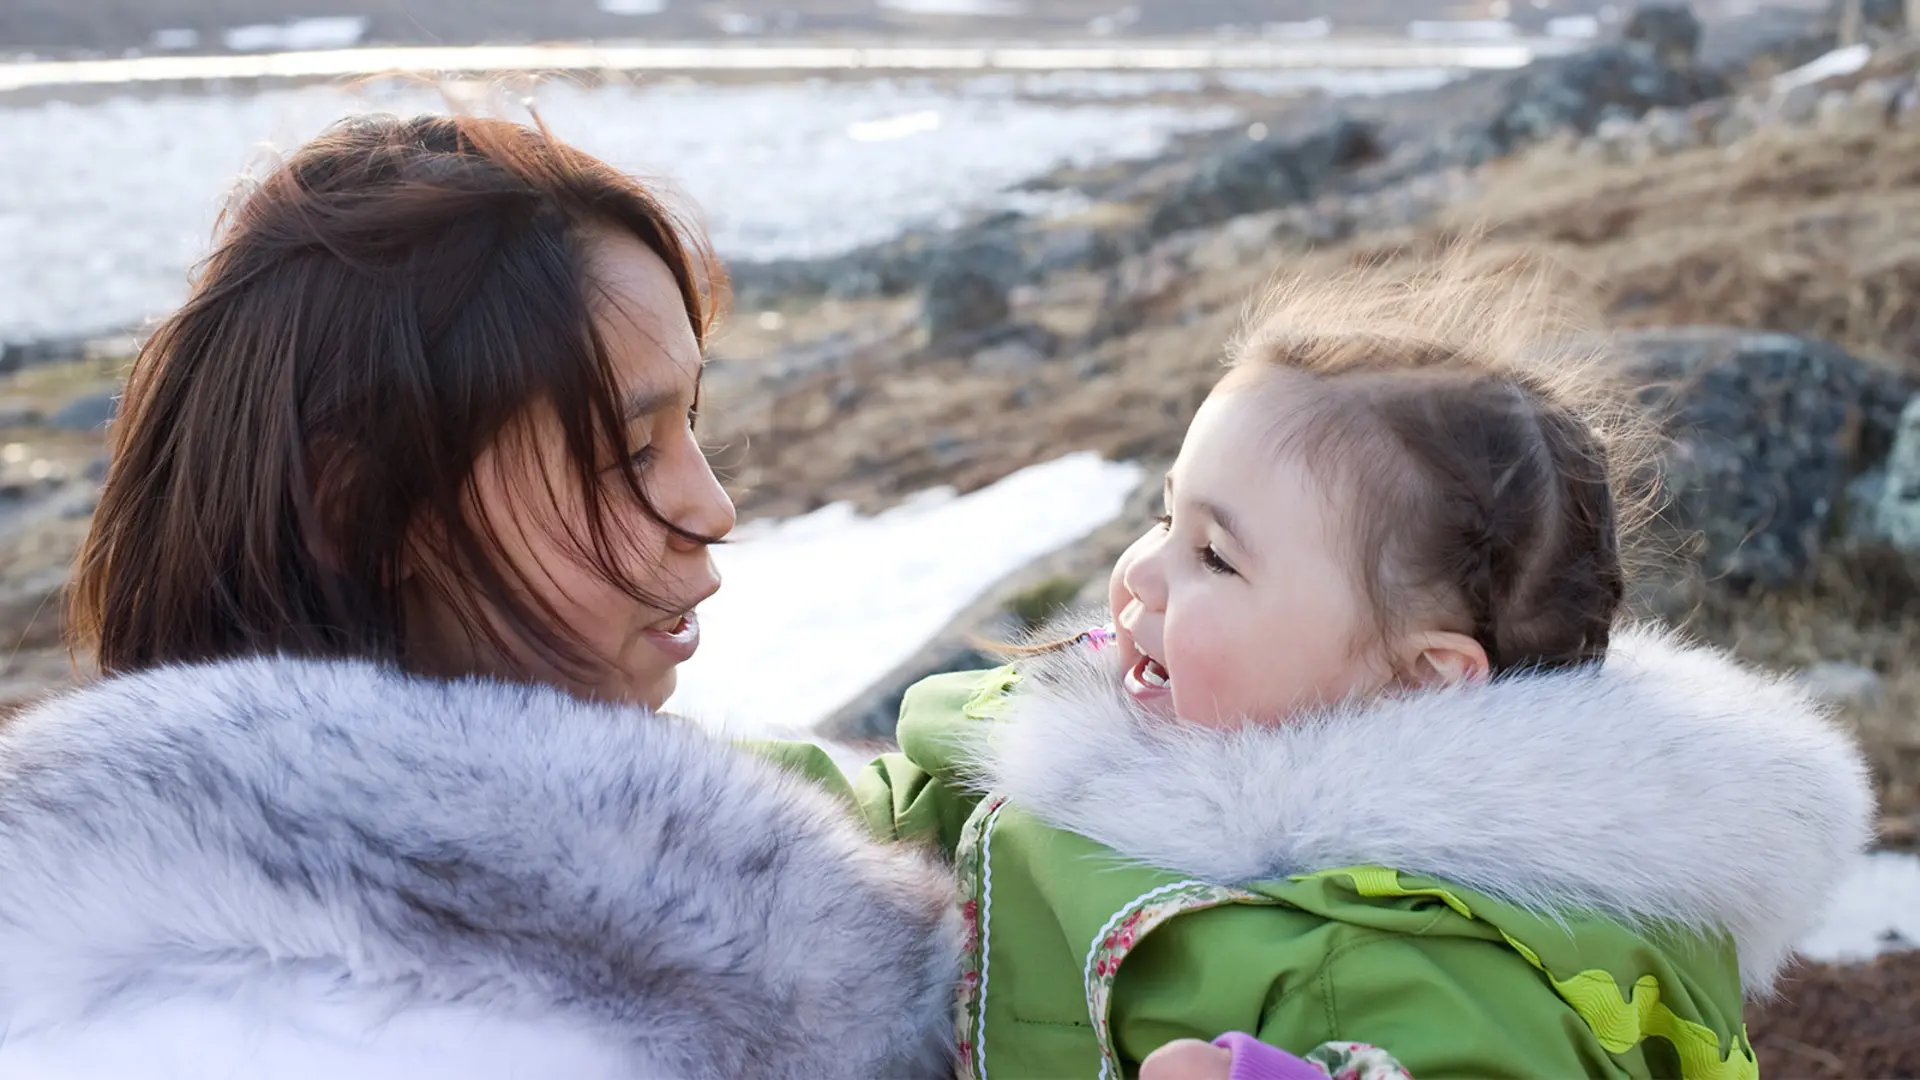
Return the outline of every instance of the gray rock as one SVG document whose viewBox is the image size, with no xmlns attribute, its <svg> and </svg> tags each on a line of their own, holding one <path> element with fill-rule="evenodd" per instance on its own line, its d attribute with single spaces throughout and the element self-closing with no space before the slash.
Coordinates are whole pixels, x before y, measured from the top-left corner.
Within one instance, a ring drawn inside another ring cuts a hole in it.
<svg viewBox="0 0 1920 1080">
<path fill-rule="evenodd" d="M 1545 139 L 1563 127 L 1591 134 L 1609 117 L 1639 118 L 1658 106 L 1683 108 L 1727 93 L 1727 82 L 1716 73 L 1667 59 L 1647 42 L 1629 41 L 1599 46 L 1586 52 L 1541 60 L 1506 76 L 1497 107 L 1476 138 L 1454 139 L 1461 147 L 1477 148 L 1478 160 L 1503 155 Z"/>
<path fill-rule="evenodd" d="M 1702 33 L 1701 22 L 1685 4 L 1649 4 L 1636 8 L 1621 31 L 1624 40 L 1646 43 L 1663 63 L 1676 67 L 1691 66 L 1698 54 Z"/>
<path fill-rule="evenodd" d="M 1822 91 L 1815 112 L 1814 119 L 1816 126 L 1824 126 L 1830 123 L 1833 117 L 1843 114 L 1850 108 L 1852 99 L 1847 90 L 1836 88 L 1827 88 Z"/>
<path fill-rule="evenodd" d="M 105 392 L 77 398 L 48 416 L 44 422 L 47 427 L 65 430 L 92 430 L 106 427 L 117 414 L 118 394 L 114 392 Z"/>
<path fill-rule="evenodd" d="M 1695 132 L 1694 139 L 1696 146 L 1711 141 L 1713 130 L 1737 109 L 1742 99 L 1729 96 L 1711 99 L 1697 103 L 1685 109 L 1684 113 Z"/>
<path fill-rule="evenodd" d="M 1596 123 L 1593 132 L 1593 138 L 1605 142 L 1625 143 L 1638 135 L 1639 124 L 1634 118 L 1625 116 L 1609 116 Z"/>
<path fill-rule="evenodd" d="M 1350 117 L 1335 116 L 1294 137 L 1273 136 L 1259 141 L 1248 141 L 1202 163 L 1195 173 L 1163 195 L 1152 209 L 1147 220 L 1148 236 L 1159 237 L 1305 201 L 1327 188 L 1342 173 L 1376 156 L 1375 126 Z"/>
<path fill-rule="evenodd" d="M 1819 112 L 1825 91 L 1819 84 L 1803 84 L 1792 88 L 1772 101 L 1771 114 L 1786 125 L 1803 125 L 1811 122 Z"/>
<path fill-rule="evenodd" d="M 1061 271 L 1096 268 L 1112 264 L 1118 256 L 1113 239 L 1095 228 L 1051 228 L 1040 235 L 1034 260 L 1034 274 L 1042 276 Z"/>
<path fill-rule="evenodd" d="M 29 402 L 17 399 L 0 399 L 0 428 L 9 428 L 31 426 L 41 423 L 43 417 L 41 411 Z"/>
<path fill-rule="evenodd" d="M 975 353 L 970 360 L 971 366 L 978 370 L 991 373 L 1014 375 L 1028 373 L 1043 365 L 1047 358 L 1046 353 L 1028 341 L 1016 339 L 994 345 Z"/>
<path fill-rule="evenodd" d="M 140 338 L 125 334 L 73 336 L 0 343 L 0 372 L 10 372 L 37 366 L 77 361 L 116 362 L 130 360 L 140 348 Z"/>
<path fill-rule="evenodd" d="M 1861 129 L 1872 132 L 1882 130 L 1893 121 L 1901 94 L 1908 88 L 1908 84 L 1896 79 L 1872 79 L 1859 84 L 1852 93 L 1849 112 Z"/>
<path fill-rule="evenodd" d="M 1650 110 L 1640 122 L 1647 148 L 1657 155 L 1669 155 L 1693 148 L 1697 143 L 1696 127 L 1689 114 L 1681 109 L 1663 106 Z"/>
<path fill-rule="evenodd" d="M 0 342 L 0 372 L 12 372 L 35 366 L 79 360 L 86 356 L 88 339 L 76 337 L 25 341 Z"/>
<path fill-rule="evenodd" d="M 1130 332 L 1147 322 L 1154 315 L 1168 310 L 1169 299 L 1190 273 L 1194 234 L 1187 234 L 1164 242 L 1146 253 L 1127 259 L 1108 273 L 1099 314 L 1088 334 L 1089 341 L 1099 341 Z"/>
<path fill-rule="evenodd" d="M 1287 210 L 1236 217 L 1219 229 L 1208 232 L 1195 247 L 1190 257 L 1190 263 L 1195 270 L 1203 272 L 1223 270 L 1269 259 L 1275 250 L 1275 235 L 1280 230 Z"/>
<path fill-rule="evenodd" d="M 1880 491 L 1874 527 L 1879 536 L 1896 548 L 1910 555 L 1920 557 L 1920 396 L 1907 403 L 1900 415 L 1897 432 L 1887 459 L 1884 481 Z"/>
<path fill-rule="evenodd" d="M 93 514 L 98 504 L 98 492 L 86 492 L 65 503 L 60 509 L 60 517 L 69 520 L 85 519 Z"/>
<path fill-rule="evenodd" d="M 1906 26 L 1906 0 L 1856 0 L 1860 3 L 1861 27 L 1864 32 L 1892 35 L 1902 32 Z M 1829 17 L 1837 24 L 1845 6 L 1854 0 L 1833 0 L 1829 5 Z"/>
<path fill-rule="evenodd" d="M 1910 380 L 1825 344 L 1787 335 L 1708 327 L 1631 332 L 1618 338 L 1628 378 L 1641 387 L 1641 399 L 1674 440 L 1663 469 L 1670 497 L 1669 524 L 1700 536 L 1702 570 L 1733 588 L 1775 587 L 1801 579 L 1842 523 L 1847 485 L 1888 457 L 1904 405 L 1916 389 Z"/>
<path fill-rule="evenodd" d="M 1843 502 L 1836 525 L 1836 532 L 1853 547 L 1884 545 L 1887 541 L 1880 528 L 1880 504 L 1887 485 L 1887 472 L 1884 466 L 1869 469 L 1848 482 L 1843 495 Z"/>
<path fill-rule="evenodd" d="M 1920 128 L 1920 85 L 1910 85 L 1902 91 L 1894 103 L 1893 110 L 1895 125 L 1904 130 Z"/>
<path fill-rule="evenodd" d="M 1815 119 L 1816 130 L 1836 135 L 1876 135 L 1888 125 L 1893 109 L 1893 93 L 1890 87 L 1876 80 L 1863 84 L 1852 92 L 1840 89 L 1829 90 L 1821 97 Z"/>
<path fill-rule="evenodd" d="M 1803 670 L 1798 677 L 1803 686 L 1821 700 L 1840 705 L 1870 705 L 1879 701 L 1884 692 L 1884 680 L 1877 672 L 1861 665 L 1841 662 L 1819 662 Z"/>
<path fill-rule="evenodd" d="M 1732 106 L 1712 125 L 1710 137 L 1713 144 L 1722 147 L 1730 146 L 1751 136 L 1758 128 L 1764 115 L 1764 106 L 1750 98 L 1732 99 Z"/>
<path fill-rule="evenodd" d="M 1010 291 L 1022 282 L 1025 268 L 1023 254 L 1018 244 L 1007 236 L 987 235 L 972 237 L 945 250 L 932 261 L 923 291 L 922 324 L 932 340 L 983 330 L 1005 322 L 1011 314 Z"/>
</svg>

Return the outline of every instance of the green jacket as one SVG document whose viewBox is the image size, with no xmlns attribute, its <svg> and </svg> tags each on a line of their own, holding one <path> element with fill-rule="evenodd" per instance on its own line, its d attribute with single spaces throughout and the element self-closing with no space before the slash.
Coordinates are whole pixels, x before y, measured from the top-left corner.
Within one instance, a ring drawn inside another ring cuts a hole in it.
<svg viewBox="0 0 1920 1080">
<path fill-rule="evenodd" d="M 1416 1077 L 1756 1077 L 1758 1072 L 1742 1020 L 1743 990 L 1763 989 L 1820 910 L 1828 885 L 1867 841 L 1871 804 L 1856 750 L 1799 691 L 1655 634 L 1625 632 L 1604 669 L 1405 697 L 1288 725 L 1221 734 L 1137 717 L 1119 692 L 1112 658 L 1081 647 L 1026 666 L 931 677 L 907 694 L 898 731 L 901 752 L 878 759 L 853 781 L 853 799 L 877 836 L 939 844 L 957 867 L 970 946 L 957 1015 L 966 1076 L 994 1077 L 1134 1076 L 1141 1058 L 1168 1041 L 1241 1030 L 1299 1054 L 1330 1040 L 1371 1043 L 1392 1052 Z"/>
</svg>

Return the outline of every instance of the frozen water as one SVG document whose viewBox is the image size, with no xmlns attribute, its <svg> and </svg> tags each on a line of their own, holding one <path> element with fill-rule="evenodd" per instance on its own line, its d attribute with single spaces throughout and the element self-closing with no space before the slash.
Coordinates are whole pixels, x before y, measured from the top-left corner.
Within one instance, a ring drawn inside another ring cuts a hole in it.
<svg viewBox="0 0 1920 1080">
<path fill-rule="evenodd" d="M 1177 132 L 1229 123 L 1235 114 L 1224 108 L 1126 104 L 1061 105 L 1022 100 L 1015 84 L 940 86 L 928 81 L 813 82 L 779 85 L 543 86 L 539 112 L 556 133 L 630 171 L 667 182 L 699 206 L 723 255 L 739 258 L 820 257 L 884 239 L 913 224 L 951 223 L 1012 185 L 1059 164 L 1152 154 Z M 382 82 L 351 90 L 326 85 L 240 96 L 124 97 L 87 105 L 56 101 L 0 111 L 0 170 L 0 341 L 116 330 L 164 312 L 184 297 L 188 267 L 206 252 L 216 211 L 242 168 L 297 145 L 350 111 L 446 111 L 446 98 L 426 86 Z"/>
</svg>

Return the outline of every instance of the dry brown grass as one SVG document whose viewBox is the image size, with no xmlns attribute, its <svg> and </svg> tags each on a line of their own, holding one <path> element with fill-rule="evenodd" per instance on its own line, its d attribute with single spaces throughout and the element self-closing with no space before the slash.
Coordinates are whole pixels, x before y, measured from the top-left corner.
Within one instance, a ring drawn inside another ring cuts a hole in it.
<svg viewBox="0 0 1920 1080">
<path fill-rule="evenodd" d="M 1920 951 L 1888 953 L 1869 963 L 1848 965 L 1805 964 L 1789 970 L 1782 979 L 1779 998 L 1749 1010 L 1748 1023 L 1763 1077 L 1802 1080 L 1846 1080 L 1920 1076 L 1920 1040 L 1915 1037 L 1912 1018 L 1920 1014 Z"/>
<path fill-rule="evenodd" d="M 1589 281 L 1613 321 L 1620 327 L 1708 323 L 1792 332 L 1835 342 L 1855 353 L 1920 370 L 1920 131 L 1891 131 L 1843 137 L 1784 128 L 1726 150 L 1708 148 L 1640 165 L 1601 165 L 1546 148 L 1491 171 L 1480 196 L 1447 212 L 1442 229 L 1486 228 L 1492 243 L 1519 245 L 1560 262 Z"/>
</svg>

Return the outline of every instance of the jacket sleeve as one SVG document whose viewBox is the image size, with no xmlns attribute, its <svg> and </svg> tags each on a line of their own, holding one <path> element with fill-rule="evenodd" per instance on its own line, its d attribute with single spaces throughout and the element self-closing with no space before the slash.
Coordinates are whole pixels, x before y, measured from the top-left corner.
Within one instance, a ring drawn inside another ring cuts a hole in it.
<svg viewBox="0 0 1920 1080">
<path fill-rule="evenodd" d="M 978 799 L 916 764 L 905 753 L 891 753 L 874 760 L 853 781 L 853 794 L 871 834 L 878 839 L 919 841 L 935 845 L 949 856 L 958 843 L 958 833 Z"/>
<path fill-rule="evenodd" d="M 1364 1043 L 1385 1050 L 1417 1080 L 1532 1080 L 1539 1077 L 1613 1077 L 1621 1074 L 1579 1019 L 1521 956 L 1499 942 L 1453 937 L 1420 938 L 1331 923 L 1309 914 L 1280 908 L 1229 906 L 1176 918 L 1146 938 L 1129 958 L 1114 992 L 1112 1015 L 1117 1048 L 1124 1059 L 1137 1063 L 1159 1046 L 1179 1038 L 1213 1039 L 1228 1031 L 1242 1031 L 1298 1056 L 1329 1043 Z"/>
<path fill-rule="evenodd" d="M 945 840 L 949 831 L 957 838 L 958 824 L 947 827 L 949 820 L 963 823 L 970 810 L 969 798 L 898 752 L 881 755 L 849 779 L 828 753 L 815 744 L 784 740 L 739 740 L 736 745 L 852 805 L 876 840 Z M 950 849 L 958 839 L 942 844 Z"/>
<path fill-rule="evenodd" d="M 764 759 L 851 804 L 856 802 L 853 785 L 840 766 L 823 748 L 813 743 L 791 740 L 736 740 L 735 745 L 750 754 Z"/>
<path fill-rule="evenodd" d="M 876 759 L 855 778 L 852 793 L 871 832 L 878 838 L 930 842 L 949 856 L 958 845 L 960 831 L 981 798 L 964 780 L 961 759 L 970 727 L 988 721 L 993 707 L 1013 681 L 1010 668 L 936 674 L 913 685 L 903 697 L 896 737 L 902 749 Z"/>
</svg>

